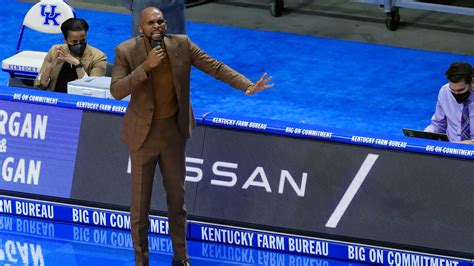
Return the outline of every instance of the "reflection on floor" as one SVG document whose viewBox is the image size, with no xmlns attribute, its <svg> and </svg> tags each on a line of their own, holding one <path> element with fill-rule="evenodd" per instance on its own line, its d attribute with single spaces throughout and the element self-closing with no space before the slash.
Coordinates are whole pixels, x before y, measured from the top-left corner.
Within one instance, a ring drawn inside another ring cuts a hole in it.
<svg viewBox="0 0 474 266">
<path fill-rule="evenodd" d="M 35 219 L 28 219 L 14 216 L 0 215 L 0 265 L 7 265 L 84 266 L 134 265 L 131 236 L 129 232 L 95 227 L 68 224 Z M 339 266 L 356 264 L 347 262 L 273 252 L 204 242 L 188 241 L 189 250 L 193 265 L 281 265 L 302 266 L 310 265 Z M 171 242 L 168 237 L 150 236 L 149 241 L 151 257 L 150 265 L 169 265 L 172 257 L 172 249 Z"/>
</svg>

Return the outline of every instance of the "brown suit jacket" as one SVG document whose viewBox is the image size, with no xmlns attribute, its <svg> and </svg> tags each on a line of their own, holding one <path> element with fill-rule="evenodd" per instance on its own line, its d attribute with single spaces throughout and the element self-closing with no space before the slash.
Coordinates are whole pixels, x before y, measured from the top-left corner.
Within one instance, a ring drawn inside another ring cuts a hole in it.
<svg viewBox="0 0 474 266">
<path fill-rule="evenodd" d="M 47 54 L 44 60 L 37 77 L 34 82 L 35 86 L 52 91 L 55 87 L 58 79 L 59 74 L 64 63 L 59 64 L 52 69 L 49 76 L 44 75 L 45 68 L 51 64 L 53 59 L 57 56 L 56 47 L 61 46 L 67 50 L 68 48 L 66 44 L 60 44 L 58 45 L 53 45 Z M 88 76 L 104 76 L 106 71 L 106 56 L 103 52 L 96 48 L 88 44 L 85 49 L 83 55 L 80 59 L 80 61 L 83 65 L 83 67 Z"/>
<path fill-rule="evenodd" d="M 122 43 L 115 48 L 115 61 L 112 75 L 111 92 L 114 98 L 119 100 L 131 94 L 131 99 L 124 117 L 121 134 L 122 140 L 134 151 L 138 150 L 144 142 L 148 134 L 152 121 L 154 109 L 154 93 L 151 80 L 144 70 L 142 65 L 148 56 L 142 35 Z M 178 122 L 180 131 L 184 138 L 190 138 L 192 129 L 195 125 L 195 121 L 190 100 L 190 74 L 192 65 L 204 72 L 244 92 L 253 82 L 226 65 L 212 58 L 199 48 L 185 35 L 168 35 L 163 39 L 169 59 L 179 106 L 178 115 Z"/>
</svg>

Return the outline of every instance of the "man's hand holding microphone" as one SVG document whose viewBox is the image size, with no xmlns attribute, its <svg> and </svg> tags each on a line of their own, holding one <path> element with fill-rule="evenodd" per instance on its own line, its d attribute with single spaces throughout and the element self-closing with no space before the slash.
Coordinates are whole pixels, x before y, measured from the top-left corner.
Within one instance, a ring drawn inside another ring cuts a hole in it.
<svg viewBox="0 0 474 266">
<path fill-rule="evenodd" d="M 156 42 L 156 46 L 149 51 L 147 58 L 143 64 L 144 71 L 145 70 L 148 74 L 153 69 L 157 67 L 167 55 L 161 45 L 161 42 Z"/>
</svg>

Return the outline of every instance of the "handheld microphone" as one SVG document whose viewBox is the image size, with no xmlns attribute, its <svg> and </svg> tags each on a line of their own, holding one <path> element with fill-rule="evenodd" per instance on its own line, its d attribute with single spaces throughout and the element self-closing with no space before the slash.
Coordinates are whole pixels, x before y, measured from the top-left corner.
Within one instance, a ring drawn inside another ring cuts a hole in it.
<svg viewBox="0 0 474 266">
<path fill-rule="evenodd" d="M 158 46 L 161 46 L 162 44 L 161 40 L 152 40 L 151 38 L 150 43 L 152 49 Z"/>
</svg>

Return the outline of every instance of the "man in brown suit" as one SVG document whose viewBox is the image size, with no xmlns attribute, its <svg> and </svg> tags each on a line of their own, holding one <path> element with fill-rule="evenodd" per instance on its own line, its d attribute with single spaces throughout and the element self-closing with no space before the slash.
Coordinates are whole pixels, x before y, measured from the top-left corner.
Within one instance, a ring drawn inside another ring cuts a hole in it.
<svg viewBox="0 0 474 266">
<path fill-rule="evenodd" d="M 148 235 L 150 203 L 155 166 L 159 163 L 167 198 L 169 228 L 174 252 L 172 265 L 190 265 L 186 244 L 186 212 L 184 200 L 185 186 L 185 142 L 191 135 L 191 129 L 196 125 L 190 101 L 190 73 L 192 65 L 222 81 L 250 95 L 273 86 L 266 83 L 272 78 L 265 79 L 266 73 L 254 84 L 244 76 L 222 63 L 212 58 L 190 41 L 186 35 L 166 35 L 166 22 L 161 11 L 153 6 L 142 10 L 139 31 L 144 34 L 126 41 L 115 48 L 116 57 L 112 75 L 111 94 L 118 100 L 131 94 L 131 99 L 124 117 L 121 134 L 121 138 L 129 147 L 131 151 L 132 192 L 131 207 L 131 228 L 134 247 L 136 265 L 149 265 Z"/>
</svg>

